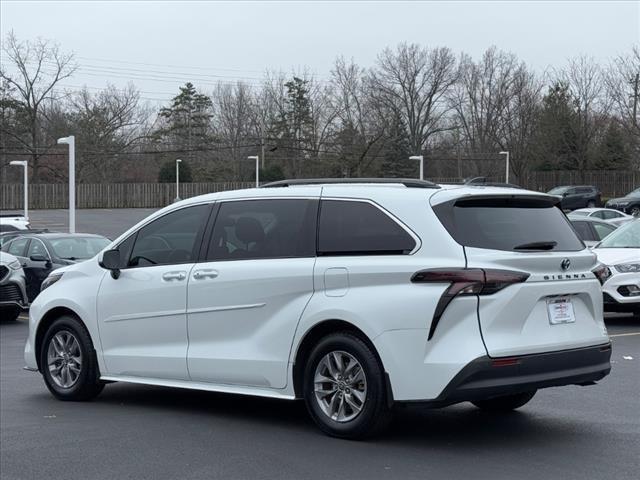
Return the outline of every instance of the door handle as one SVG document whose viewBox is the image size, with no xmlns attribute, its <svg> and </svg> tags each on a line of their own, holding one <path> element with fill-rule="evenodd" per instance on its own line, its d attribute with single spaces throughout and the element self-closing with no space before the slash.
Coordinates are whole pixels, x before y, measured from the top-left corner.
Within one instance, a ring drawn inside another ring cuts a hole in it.
<svg viewBox="0 0 640 480">
<path fill-rule="evenodd" d="M 196 270 L 193 275 L 193 278 L 197 280 L 201 279 L 210 278 L 215 278 L 218 276 L 218 272 L 216 270 L 210 269 L 212 270 Z"/>
<path fill-rule="evenodd" d="M 175 271 L 173 272 L 168 272 L 163 274 L 162 278 L 166 281 L 178 280 L 179 281 L 184 280 L 186 277 L 186 272 L 182 271 Z"/>
</svg>

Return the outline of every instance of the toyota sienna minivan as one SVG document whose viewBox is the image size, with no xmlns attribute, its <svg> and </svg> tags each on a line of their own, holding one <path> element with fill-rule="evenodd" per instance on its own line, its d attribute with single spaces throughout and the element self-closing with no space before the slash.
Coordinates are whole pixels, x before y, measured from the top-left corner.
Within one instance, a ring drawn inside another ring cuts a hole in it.
<svg viewBox="0 0 640 480">
<path fill-rule="evenodd" d="M 373 434 L 388 424 L 394 405 L 411 402 L 434 408 L 467 401 L 484 410 L 507 411 L 524 406 L 539 389 L 565 385 L 590 385 L 609 374 L 611 346 L 603 320 L 601 284 L 607 273 L 578 237 L 558 205 L 558 197 L 519 189 L 477 186 L 441 186 L 420 180 L 376 179 L 281 181 L 261 188 L 208 194 L 172 204 L 137 224 L 91 260 L 54 271 L 43 283 L 43 290 L 31 307 L 25 358 L 28 369 L 40 371 L 50 392 L 60 400 L 88 400 L 97 396 L 108 382 L 130 382 L 304 401 L 312 418 L 323 431 L 336 437 L 359 438 Z"/>
</svg>

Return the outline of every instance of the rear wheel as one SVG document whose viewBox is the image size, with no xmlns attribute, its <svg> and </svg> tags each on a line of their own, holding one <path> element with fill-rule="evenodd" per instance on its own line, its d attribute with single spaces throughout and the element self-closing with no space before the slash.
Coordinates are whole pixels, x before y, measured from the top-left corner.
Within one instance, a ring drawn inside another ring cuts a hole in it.
<svg viewBox="0 0 640 480">
<path fill-rule="evenodd" d="M 591 200 L 589 202 L 588 200 L 587 207 L 590 208 L 594 208 L 596 206 L 595 201 Z"/>
<path fill-rule="evenodd" d="M 96 356 L 90 336 L 82 324 L 76 318 L 65 316 L 54 321 L 45 334 L 40 353 L 40 367 L 46 384 L 51 393 L 57 398 L 61 400 L 83 401 L 92 399 L 102 391 L 104 385 L 99 379 L 99 372 Z"/>
<path fill-rule="evenodd" d="M 386 386 L 384 372 L 377 357 L 370 347 L 359 337 L 349 332 L 343 332 L 330 335 L 320 340 L 311 353 L 305 369 L 304 378 L 304 398 L 309 413 L 320 429 L 329 435 L 342 438 L 357 439 L 373 435 L 389 424 L 391 414 L 387 403 Z"/>
<path fill-rule="evenodd" d="M 636 217 L 640 216 L 640 206 L 634 206 L 630 211 L 630 213 L 631 215 Z"/>
<path fill-rule="evenodd" d="M 532 391 L 510 395 L 491 398 L 490 399 L 473 401 L 472 403 L 477 407 L 484 410 L 500 412 L 511 411 L 519 408 L 525 405 L 533 398 L 537 391 L 536 389 Z"/>
</svg>

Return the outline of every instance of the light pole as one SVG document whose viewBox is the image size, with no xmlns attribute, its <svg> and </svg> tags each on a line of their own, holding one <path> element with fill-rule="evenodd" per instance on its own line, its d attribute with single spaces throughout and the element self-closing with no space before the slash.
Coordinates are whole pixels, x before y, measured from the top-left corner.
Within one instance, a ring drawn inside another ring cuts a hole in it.
<svg viewBox="0 0 640 480">
<path fill-rule="evenodd" d="M 69 233 L 75 233 L 75 138 L 72 134 L 71 136 L 59 138 L 57 141 L 58 144 L 67 144 L 69 147 Z"/>
<path fill-rule="evenodd" d="M 22 166 L 24 169 L 23 175 L 24 181 L 23 191 L 24 197 L 24 216 L 26 221 L 28 222 L 28 169 L 27 171 L 28 165 L 28 161 L 10 161 L 10 165 L 18 166 Z"/>
<path fill-rule="evenodd" d="M 174 201 L 176 202 L 181 200 L 179 194 L 179 166 L 182 161 L 181 159 L 176 159 L 176 197 Z"/>
<path fill-rule="evenodd" d="M 256 182 L 256 187 L 259 187 L 259 156 L 248 156 L 247 159 L 251 160 L 255 160 L 256 164 L 255 176 Z"/>
<path fill-rule="evenodd" d="M 418 155 L 420 156 L 410 156 L 409 159 L 412 160 L 418 160 L 420 163 L 420 177 L 418 177 L 422 180 L 424 180 L 424 160 L 423 155 Z"/>
<path fill-rule="evenodd" d="M 509 183 L 509 158 L 509 151 L 502 151 L 498 153 L 501 155 L 506 155 L 506 162 L 505 173 L 506 183 Z"/>
</svg>

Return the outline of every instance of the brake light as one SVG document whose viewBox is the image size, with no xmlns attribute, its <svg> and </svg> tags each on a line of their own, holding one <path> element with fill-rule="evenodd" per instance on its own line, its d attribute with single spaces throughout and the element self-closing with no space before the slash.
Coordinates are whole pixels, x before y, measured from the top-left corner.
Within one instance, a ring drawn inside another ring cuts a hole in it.
<svg viewBox="0 0 640 480">
<path fill-rule="evenodd" d="M 492 361 L 492 366 L 494 367 L 498 367 L 511 366 L 519 364 L 520 362 L 519 358 L 518 358 L 512 357 L 514 358 L 504 358 L 496 359 Z"/>
<path fill-rule="evenodd" d="M 611 272 L 609 268 L 605 265 L 600 265 L 593 270 L 592 271 L 601 284 L 602 286 L 611 276 Z"/>
<path fill-rule="evenodd" d="M 477 269 L 456 268 L 452 269 L 427 269 L 416 272 L 411 279 L 412 283 L 449 283 L 449 286 L 442 295 L 436 306 L 429 333 L 428 340 L 432 338 L 436 328 L 444 312 L 452 300 L 459 295 L 491 295 L 513 284 L 525 282 L 529 277 L 528 273 L 514 271 L 494 269 Z"/>
</svg>

